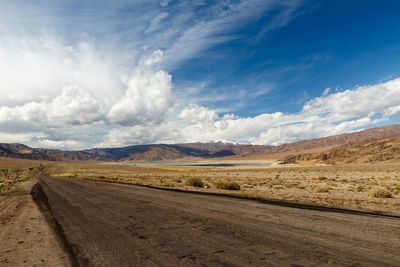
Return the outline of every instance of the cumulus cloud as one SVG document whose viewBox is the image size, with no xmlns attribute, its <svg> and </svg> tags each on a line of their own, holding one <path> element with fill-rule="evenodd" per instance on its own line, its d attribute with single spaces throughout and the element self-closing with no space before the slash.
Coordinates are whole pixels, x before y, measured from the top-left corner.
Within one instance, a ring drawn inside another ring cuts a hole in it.
<svg viewBox="0 0 400 267">
<path fill-rule="evenodd" d="M 126 82 L 122 77 L 120 70 L 114 68 L 112 63 L 103 59 L 101 53 L 97 52 L 94 46 L 87 44 L 79 44 L 75 47 L 67 46 L 49 41 L 33 42 L 21 41 L 22 45 L 11 48 L 0 44 L 0 78 L 2 82 L 0 86 L 0 91 L 3 95 L 0 101 L 0 121 L 19 120 L 65 124 L 89 124 L 99 121 L 116 124 L 129 125 L 146 122 L 158 122 L 162 121 L 171 103 L 171 75 L 157 67 L 162 57 L 162 51 L 157 51 L 145 57 L 128 73 L 123 77 L 128 77 Z"/>
<path fill-rule="evenodd" d="M 14 36 L 0 43 L 0 80 L 1 78 L 0 91 L 4 94 L 0 100 L 0 106 L 24 104 L 34 101 L 38 101 L 56 97 L 65 86 L 76 85 L 87 90 L 93 94 L 100 93 L 107 99 L 112 98 L 116 94 L 110 88 L 117 90 L 123 90 L 118 73 L 110 60 L 103 57 L 102 52 L 97 50 L 96 46 L 84 42 L 76 44 L 74 47 L 66 45 L 52 37 L 47 38 L 27 38 L 20 36 Z"/>
<path fill-rule="evenodd" d="M 191 124 L 204 123 L 215 123 L 213 122 L 219 118 L 219 117 L 216 111 L 207 108 L 202 106 L 195 105 L 192 105 L 185 107 L 178 116 L 178 117 L 187 121 L 191 123 Z"/>
<path fill-rule="evenodd" d="M 133 128 L 128 128 L 115 129 L 106 136 L 100 146 L 111 146 L 116 142 L 115 137 L 119 139 L 119 145 L 126 145 L 132 143 L 140 143 L 140 140 L 145 140 L 149 143 L 167 142 L 189 142 L 230 139 L 245 143 L 274 145 L 306 139 L 310 139 L 354 131 L 375 125 L 389 120 L 400 113 L 400 78 L 374 85 L 357 87 L 357 88 L 331 94 L 323 93 L 321 97 L 315 98 L 305 103 L 301 111 L 297 113 L 289 114 L 278 112 L 267 114 L 263 114 L 253 117 L 238 117 L 233 114 L 219 115 L 216 111 L 203 106 L 191 105 L 182 108 L 178 116 L 181 120 L 170 120 L 153 127 L 138 126 Z"/>
<path fill-rule="evenodd" d="M 116 68 L 113 61 L 107 59 L 102 51 L 97 50 L 95 45 L 87 43 L 79 43 L 75 46 L 65 45 L 61 42 L 53 40 L 19 40 L 18 42 L 0 43 L 0 91 L 2 95 L 0 99 L 0 130 L 2 139 L 9 140 L 4 133 L 12 131 L 17 134 L 31 133 L 32 142 L 40 144 L 78 147 L 79 139 L 75 141 L 63 142 L 54 139 L 54 131 L 65 131 L 65 127 L 82 126 L 78 131 L 82 131 L 85 127 L 100 123 L 106 127 L 119 126 L 133 126 L 137 124 L 156 124 L 161 122 L 168 116 L 170 108 L 173 104 L 171 93 L 172 84 L 170 74 L 160 69 L 159 64 L 163 55 L 159 50 L 152 53 L 148 53 L 135 63 L 132 70 L 124 70 Z M 39 142 L 33 136 L 41 136 L 41 140 L 49 138 L 48 142 Z M 14 141 L 20 141 L 17 137 Z"/>
<path fill-rule="evenodd" d="M 328 114 L 325 118 L 331 122 L 335 122 L 355 117 L 361 117 L 382 112 L 387 112 L 388 110 L 398 106 L 400 102 L 400 78 L 386 82 L 370 86 L 362 86 L 352 90 L 347 90 L 329 95 L 316 98 L 310 101 L 304 105 L 302 112 L 309 115 L 314 114 Z"/>
<path fill-rule="evenodd" d="M 118 124 L 125 126 L 131 126 L 144 123 L 161 123 L 166 117 L 170 108 L 173 103 L 171 96 L 171 90 L 172 86 L 171 81 L 171 75 L 160 69 L 155 69 L 154 65 L 161 61 L 162 51 L 155 51 L 150 57 L 146 58 L 134 69 L 132 74 L 127 83 L 128 87 L 122 99 L 113 105 L 108 115 L 108 118 L 111 123 Z"/>
<path fill-rule="evenodd" d="M 11 121 L 22 121 L 42 123 L 73 124 L 89 124 L 103 119 L 104 113 L 102 107 L 102 103 L 88 92 L 74 85 L 62 88 L 60 94 L 55 97 L 48 100 L 42 100 L 39 102 L 34 101 L 18 106 L 4 106 L 0 108 L 0 122 Z"/>
</svg>

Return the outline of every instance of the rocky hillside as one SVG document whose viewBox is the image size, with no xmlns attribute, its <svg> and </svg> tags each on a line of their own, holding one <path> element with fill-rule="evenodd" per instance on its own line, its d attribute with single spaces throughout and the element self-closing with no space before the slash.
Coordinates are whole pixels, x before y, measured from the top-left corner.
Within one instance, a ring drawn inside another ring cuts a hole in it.
<svg viewBox="0 0 400 267">
<path fill-rule="evenodd" d="M 149 145 L 141 145 L 118 148 L 98 148 L 80 151 L 65 151 L 53 149 L 31 148 L 22 144 L 0 144 L 0 157 L 7 157 L 25 159 L 41 160 L 60 161 L 72 161 L 76 160 L 85 161 L 93 160 L 106 161 L 148 161 L 171 160 L 187 158 L 214 158 L 235 155 L 233 151 L 229 150 L 227 146 L 218 146 L 218 148 L 210 149 L 200 149 L 184 145 L 167 145 L 163 144 Z"/>
<path fill-rule="evenodd" d="M 396 161 L 400 160 L 400 135 L 398 135 L 393 137 L 382 140 L 361 144 L 356 145 L 344 146 L 333 148 L 325 152 L 315 153 L 305 153 L 286 157 L 280 161 L 286 163 L 324 163 L 329 164 L 352 163 L 371 163 Z"/>
<path fill-rule="evenodd" d="M 0 144 L 0 156 L 5 157 L 18 158 L 22 159 L 45 160 L 55 161 L 68 160 L 101 160 L 101 158 L 95 157 L 86 152 L 80 151 L 65 151 L 52 149 L 32 148 L 22 144 Z"/>
<path fill-rule="evenodd" d="M 361 131 L 350 133 L 337 135 L 309 140 L 305 140 L 292 143 L 285 144 L 278 146 L 273 146 L 269 147 L 266 151 L 268 153 L 297 152 L 301 152 L 305 150 L 320 148 L 330 148 L 335 146 L 348 145 L 352 145 L 366 143 L 394 136 L 400 134 L 400 124 L 395 124 L 381 127 L 377 127 Z"/>
<path fill-rule="evenodd" d="M 216 152 L 223 149 L 229 151 L 231 151 L 233 156 L 244 157 L 248 156 L 261 155 L 284 153 L 287 152 L 300 153 L 306 150 L 316 149 L 327 150 L 333 147 L 345 145 L 349 145 L 362 144 L 394 136 L 400 134 L 400 124 L 390 125 L 381 127 L 377 127 L 361 131 L 355 132 L 308 140 L 304 140 L 277 146 L 251 145 L 238 145 L 222 143 L 199 143 L 183 144 L 179 145 L 182 146 Z"/>
<path fill-rule="evenodd" d="M 92 160 L 107 161 L 148 161 L 171 160 L 190 158 L 203 158 L 238 157 L 245 158 L 251 156 L 258 155 L 262 156 L 280 153 L 287 153 L 300 154 L 297 158 L 293 156 L 284 160 L 299 161 L 303 156 L 305 161 L 307 157 L 316 157 L 317 154 L 304 154 L 304 150 L 317 149 L 320 151 L 335 151 L 330 148 L 339 149 L 343 149 L 342 146 L 360 146 L 375 141 L 379 141 L 393 136 L 400 135 L 400 125 L 388 125 L 390 126 L 379 127 L 353 133 L 344 134 L 310 140 L 306 140 L 278 146 L 250 145 L 243 145 L 226 142 L 194 143 L 167 145 L 169 144 L 139 145 L 117 148 L 97 148 L 79 151 L 66 151 L 53 149 L 31 148 L 22 144 L 0 144 L 0 157 L 8 157 L 26 159 L 61 161 L 81 160 L 84 161 Z"/>
</svg>

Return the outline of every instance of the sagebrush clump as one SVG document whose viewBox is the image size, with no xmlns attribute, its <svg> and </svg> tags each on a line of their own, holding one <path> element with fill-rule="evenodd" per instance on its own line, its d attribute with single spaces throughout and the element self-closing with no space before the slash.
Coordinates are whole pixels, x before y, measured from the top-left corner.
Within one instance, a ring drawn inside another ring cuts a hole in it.
<svg viewBox="0 0 400 267">
<path fill-rule="evenodd" d="M 379 198 L 390 198 L 392 197 L 392 193 L 386 189 L 381 187 L 374 187 L 369 191 L 369 195 L 370 197 Z"/>
<path fill-rule="evenodd" d="M 190 178 L 186 180 L 185 184 L 189 186 L 199 187 L 203 187 L 204 183 L 203 182 L 200 178 Z"/>
<path fill-rule="evenodd" d="M 215 183 L 216 188 L 220 189 L 231 190 L 239 190 L 241 189 L 240 185 L 236 182 L 224 181 L 219 181 Z"/>
</svg>

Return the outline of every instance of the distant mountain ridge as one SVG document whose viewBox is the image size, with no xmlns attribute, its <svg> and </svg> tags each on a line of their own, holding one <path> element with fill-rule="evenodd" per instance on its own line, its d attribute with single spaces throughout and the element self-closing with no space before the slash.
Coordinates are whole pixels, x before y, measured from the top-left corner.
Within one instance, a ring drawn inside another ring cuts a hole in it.
<svg viewBox="0 0 400 267">
<path fill-rule="evenodd" d="M 295 152 L 301 152 L 305 150 L 319 148 L 327 148 L 336 146 L 347 145 L 352 145 L 366 143 L 387 138 L 393 136 L 400 135 L 400 124 L 392 124 L 392 125 L 377 127 L 355 132 L 336 135 L 308 140 L 304 140 L 277 146 L 272 146 L 268 148 L 268 153 Z"/>
<path fill-rule="evenodd" d="M 136 145 L 117 148 L 96 148 L 79 151 L 66 151 L 54 149 L 32 148 L 22 144 L 12 144 L 0 143 L 0 157 L 7 157 L 38 160 L 63 161 L 87 161 L 91 160 L 102 161 L 150 161 L 173 160 L 195 158 L 220 158 L 225 157 L 236 158 L 243 158 L 256 155 L 268 155 L 282 153 L 286 153 L 301 154 L 305 151 L 312 149 L 319 149 L 322 151 L 345 146 L 358 146 L 372 142 L 400 135 L 400 124 L 386 126 L 373 128 L 357 132 L 344 134 L 309 140 L 305 140 L 277 146 L 257 145 L 248 145 L 238 144 L 232 141 L 220 142 L 197 143 Z"/>
<path fill-rule="evenodd" d="M 282 163 L 324 163 L 328 164 L 365 163 L 390 162 L 400 160 L 400 135 L 399 135 L 381 140 L 361 144 L 336 147 L 324 152 L 314 153 L 304 153 L 288 156 L 282 159 Z"/>
<path fill-rule="evenodd" d="M 148 161 L 173 160 L 187 158 L 214 158 L 234 155 L 234 152 L 228 150 L 232 145 L 214 144 L 210 144 L 208 149 L 202 149 L 199 146 L 187 144 L 177 145 L 159 144 L 149 145 L 139 145 L 117 148 L 97 148 L 79 151 L 66 151 L 54 149 L 32 148 L 22 144 L 10 144 L 0 143 L 0 156 L 25 159 L 59 161 L 76 161 L 74 160 L 85 161 L 93 160 L 102 161 Z"/>
</svg>

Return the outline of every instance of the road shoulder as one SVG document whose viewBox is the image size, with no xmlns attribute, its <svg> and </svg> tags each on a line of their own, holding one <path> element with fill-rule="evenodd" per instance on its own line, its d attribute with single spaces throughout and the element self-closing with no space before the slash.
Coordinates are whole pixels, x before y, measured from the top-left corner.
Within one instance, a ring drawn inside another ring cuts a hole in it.
<svg viewBox="0 0 400 267">
<path fill-rule="evenodd" d="M 59 241 L 57 241 L 56 236 L 32 198 L 31 193 L 32 188 L 38 181 L 36 178 L 17 185 L 16 188 L 0 196 L 0 266 L 71 266 L 68 255 L 63 249 Z"/>
</svg>

